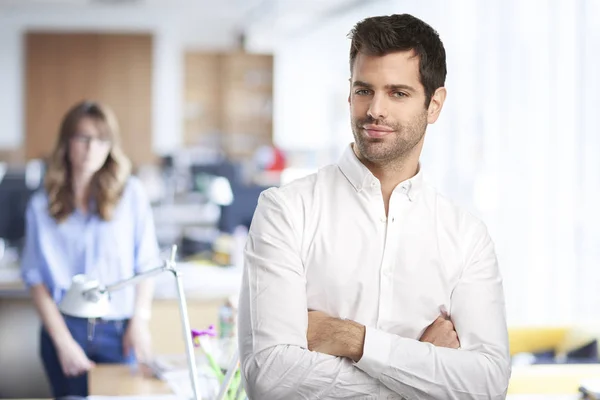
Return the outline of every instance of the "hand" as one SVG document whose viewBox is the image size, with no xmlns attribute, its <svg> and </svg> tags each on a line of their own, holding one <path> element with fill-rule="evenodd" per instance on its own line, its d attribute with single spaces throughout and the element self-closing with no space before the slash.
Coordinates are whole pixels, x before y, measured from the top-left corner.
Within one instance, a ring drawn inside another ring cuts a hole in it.
<svg viewBox="0 0 600 400">
<path fill-rule="evenodd" d="M 443 347 L 457 349 L 461 346 L 453 324 L 447 316 L 443 315 L 437 318 L 425 331 L 420 339 L 421 342 L 428 342 L 438 347 Z"/>
<path fill-rule="evenodd" d="M 152 359 L 152 354 L 151 335 L 147 321 L 135 317 L 130 320 L 126 331 L 123 337 L 123 347 L 125 356 L 129 356 L 132 351 L 135 355 L 138 364 L 143 374 L 149 376 L 151 372 L 148 365 Z"/>
<path fill-rule="evenodd" d="M 365 332 L 365 327 L 362 325 L 353 321 L 337 319 L 319 311 L 308 311 L 308 318 L 307 341 L 309 350 L 340 357 L 346 357 L 358 361 L 362 356 L 364 344 Z"/>
<path fill-rule="evenodd" d="M 56 347 L 59 360 L 63 373 L 68 377 L 75 377 L 83 374 L 96 366 L 91 360 L 90 361 L 81 347 L 72 337 L 61 341 L 59 346 Z"/>
</svg>

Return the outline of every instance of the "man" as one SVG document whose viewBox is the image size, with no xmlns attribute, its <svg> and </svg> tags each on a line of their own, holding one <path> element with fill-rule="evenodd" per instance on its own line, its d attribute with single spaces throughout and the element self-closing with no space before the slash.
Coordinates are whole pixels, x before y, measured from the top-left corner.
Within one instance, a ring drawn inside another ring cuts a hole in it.
<svg viewBox="0 0 600 400">
<path fill-rule="evenodd" d="M 446 52 L 436 32 L 421 20 L 407 14 L 369 18 L 357 24 L 351 32 L 350 68 L 351 72 L 349 101 L 354 139 L 337 165 L 327 166 L 315 174 L 277 189 L 266 190 L 261 196 L 249 234 L 245 255 L 245 270 L 240 301 L 239 340 L 243 376 L 250 399 L 498 399 L 505 398 L 510 372 L 502 283 L 493 244 L 483 223 L 455 206 L 423 182 L 419 161 L 427 125 L 437 120 L 445 100 Z"/>
</svg>

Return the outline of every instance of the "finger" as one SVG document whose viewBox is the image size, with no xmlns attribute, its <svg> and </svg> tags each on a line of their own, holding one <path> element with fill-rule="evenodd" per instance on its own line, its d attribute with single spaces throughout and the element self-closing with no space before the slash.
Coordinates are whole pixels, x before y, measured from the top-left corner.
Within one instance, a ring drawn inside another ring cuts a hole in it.
<svg viewBox="0 0 600 400">
<path fill-rule="evenodd" d="M 458 338 L 458 336 L 456 336 L 454 340 L 455 348 L 459 348 L 460 346 L 460 342 Z"/>
<path fill-rule="evenodd" d="M 447 320 L 444 320 L 441 324 L 442 327 L 447 331 L 455 332 L 454 331 L 454 326 L 451 321 Z"/>
<path fill-rule="evenodd" d="M 79 367 L 75 364 L 74 364 L 66 367 L 63 372 L 68 377 L 76 377 L 80 372 L 80 367 Z"/>
<path fill-rule="evenodd" d="M 125 357 L 129 356 L 131 349 L 131 347 L 128 341 L 126 340 L 124 340 L 123 343 L 123 353 Z"/>
<path fill-rule="evenodd" d="M 146 363 L 140 363 L 139 366 L 139 370 L 143 376 L 149 377 L 154 375 L 152 374 L 154 374 L 151 367 Z"/>
<path fill-rule="evenodd" d="M 140 346 L 134 346 L 134 355 L 138 364 L 145 364 L 147 360 L 146 358 L 146 354 L 145 353 Z"/>
</svg>

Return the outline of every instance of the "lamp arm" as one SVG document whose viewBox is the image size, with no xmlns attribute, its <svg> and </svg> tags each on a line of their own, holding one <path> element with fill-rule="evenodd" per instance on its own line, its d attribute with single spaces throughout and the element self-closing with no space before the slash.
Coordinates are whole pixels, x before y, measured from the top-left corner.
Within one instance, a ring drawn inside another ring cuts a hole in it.
<svg viewBox="0 0 600 400">
<path fill-rule="evenodd" d="M 107 286 L 100 291 L 104 292 L 113 292 L 134 284 L 153 276 L 158 275 L 163 272 L 168 271 L 175 273 L 176 271 L 170 262 L 166 262 L 159 267 L 151 269 L 142 273 L 137 274 L 131 277 Z"/>
</svg>

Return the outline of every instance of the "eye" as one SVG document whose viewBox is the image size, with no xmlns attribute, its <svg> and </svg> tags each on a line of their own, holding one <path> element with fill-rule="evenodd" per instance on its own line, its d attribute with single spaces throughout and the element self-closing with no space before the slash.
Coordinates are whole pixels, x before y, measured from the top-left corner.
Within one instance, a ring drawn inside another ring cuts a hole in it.
<svg viewBox="0 0 600 400">
<path fill-rule="evenodd" d="M 393 92 L 392 96 L 399 98 L 408 97 L 408 94 L 404 92 Z"/>
<path fill-rule="evenodd" d="M 355 91 L 355 94 L 361 96 L 369 95 L 370 94 L 370 90 L 364 89 L 359 89 Z"/>
</svg>

